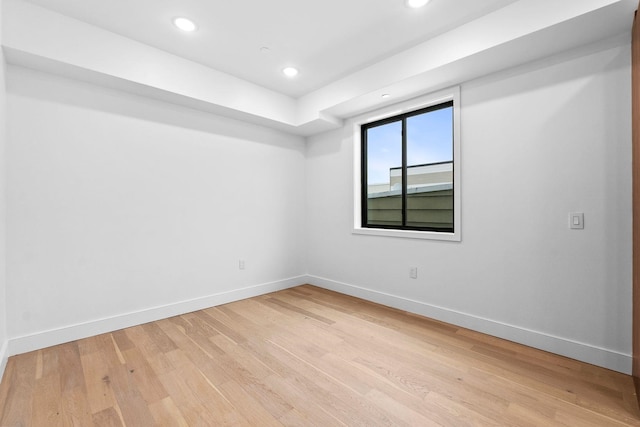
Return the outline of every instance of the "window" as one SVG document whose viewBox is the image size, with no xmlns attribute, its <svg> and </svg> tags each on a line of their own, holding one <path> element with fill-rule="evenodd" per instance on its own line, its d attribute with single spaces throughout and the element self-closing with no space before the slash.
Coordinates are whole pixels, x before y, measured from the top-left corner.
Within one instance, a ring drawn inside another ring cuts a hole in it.
<svg viewBox="0 0 640 427">
<path fill-rule="evenodd" d="M 451 240 L 460 240 L 459 171 L 459 147 L 457 98 L 457 90 L 445 98 L 437 97 L 412 108 L 402 108 L 399 113 L 369 120 L 356 125 L 359 134 L 357 138 L 359 165 L 359 193 L 355 197 L 360 199 L 354 231 L 358 233 Z"/>
</svg>

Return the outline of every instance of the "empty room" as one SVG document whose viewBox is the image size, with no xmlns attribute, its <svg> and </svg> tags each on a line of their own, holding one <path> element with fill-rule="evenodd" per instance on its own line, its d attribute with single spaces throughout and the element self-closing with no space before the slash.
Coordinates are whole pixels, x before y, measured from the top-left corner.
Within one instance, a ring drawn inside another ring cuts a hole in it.
<svg viewBox="0 0 640 427">
<path fill-rule="evenodd" d="M 634 21 L 639 0 L 273 0 L 269 1 L 175 0 L 0 0 L 0 419 L 2 426 L 640 426 L 640 231 L 640 74 L 640 33 Z"/>
</svg>

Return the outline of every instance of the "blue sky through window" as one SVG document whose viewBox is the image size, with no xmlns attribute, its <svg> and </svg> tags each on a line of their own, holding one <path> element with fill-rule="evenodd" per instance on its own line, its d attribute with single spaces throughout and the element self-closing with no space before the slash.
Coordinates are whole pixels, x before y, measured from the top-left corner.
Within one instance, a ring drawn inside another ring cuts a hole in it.
<svg viewBox="0 0 640 427">
<path fill-rule="evenodd" d="M 449 161 L 453 161 L 453 107 L 447 107 L 407 118 L 407 158 L 408 166 Z M 367 185 L 389 183 L 389 169 L 402 166 L 402 121 L 398 121 L 368 129 L 367 134 Z"/>
</svg>

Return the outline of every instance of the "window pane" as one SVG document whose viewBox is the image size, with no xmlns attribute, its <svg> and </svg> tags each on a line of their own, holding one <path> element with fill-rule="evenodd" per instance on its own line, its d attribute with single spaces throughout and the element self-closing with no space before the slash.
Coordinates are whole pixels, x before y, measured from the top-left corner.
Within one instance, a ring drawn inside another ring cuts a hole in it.
<svg viewBox="0 0 640 427">
<path fill-rule="evenodd" d="M 453 107 L 448 107 L 412 116 L 407 118 L 407 226 L 436 229 L 443 231 L 453 231 L 454 212 L 453 207 Z"/>
<path fill-rule="evenodd" d="M 388 226 L 402 226 L 402 123 L 398 121 L 371 128 L 366 130 L 367 174 L 366 178 L 367 188 L 367 225 Z"/>
</svg>

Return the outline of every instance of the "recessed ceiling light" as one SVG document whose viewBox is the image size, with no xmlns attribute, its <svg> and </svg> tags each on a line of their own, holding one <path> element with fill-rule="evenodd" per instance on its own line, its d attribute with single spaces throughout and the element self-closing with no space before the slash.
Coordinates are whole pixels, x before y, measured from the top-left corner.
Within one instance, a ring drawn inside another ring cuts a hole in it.
<svg viewBox="0 0 640 427">
<path fill-rule="evenodd" d="M 387 93 L 383 94 L 380 96 L 384 99 L 386 99 L 390 97 L 391 95 Z"/>
<path fill-rule="evenodd" d="M 431 0 L 405 0 L 405 3 L 407 7 L 412 8 L 419 8 L 425 6 Z"/>
<path fill-rule="evenodd" d="M 293 67 L 287 67 L 282 70 L 282 72 L 288 77 L 293 77 L 297 76 L 299 72 L 298 69 L 297 69 Z"/>
<path fill-rule="evenodd" d="M 173 20 L 174 25 L 178 28 L 186 32 L 192 32 L 196 30 L 197 28 L 196 24 L 194 22 L 187 18 L 182 17 L 178 17 Z"/>
</svg>

